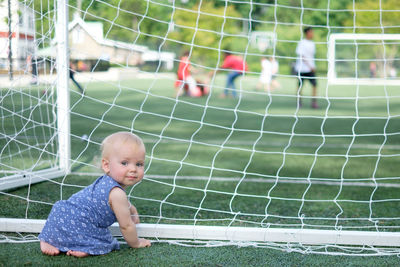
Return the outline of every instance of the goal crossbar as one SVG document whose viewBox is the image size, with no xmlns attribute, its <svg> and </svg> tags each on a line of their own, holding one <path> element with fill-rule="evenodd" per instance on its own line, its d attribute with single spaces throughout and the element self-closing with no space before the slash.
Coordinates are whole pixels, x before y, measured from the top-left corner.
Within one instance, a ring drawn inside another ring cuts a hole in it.
<svg viewBox="0 0 400 267">
<path fill-rule="evenodd" d="M 289 243 L 312 244 L 362 245 L 367 246 L 400 247 L 400 233 L 394 232 L 351 231 L 347 230 L 340 231 L 332 230 L 300 229 L 274 228 L 238 227 L 214 226 L 184 225 L 154 224 L 138 224 L 137 227 L 139 237 L 151 238 L 197 240 L 212 240 L 238 242 L 266 242 Z M 45 223 L 45 220 L 16 219 L 5 218 L 0 218 L 0 230 L 7 232 L 13 232 L 40 233 Z M 110 230 L 114 236 L 121 236 L 118 223 L 114 223 L 110 228 Z"/>
</svg>

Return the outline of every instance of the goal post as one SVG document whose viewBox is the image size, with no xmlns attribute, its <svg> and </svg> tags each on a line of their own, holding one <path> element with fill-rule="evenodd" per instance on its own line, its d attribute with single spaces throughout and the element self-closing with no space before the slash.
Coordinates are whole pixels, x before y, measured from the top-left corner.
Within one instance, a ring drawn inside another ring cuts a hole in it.
<svg viewBox="0 0 400 267">
<path fill-rule="evenodd" d="M 390 45 L 400 47 L 400 34 L 366 34 L 339 33 L 329 34 L 328 51 L 328 84 L 345 85 L 368 85 L 372 86 L 381 85 L 388 85 L 395 86 L 400 84 L 400 78 L 395 75 L 391 75 L 390 70 L 386 65 L 390 65 L 389 52 L 386 46 Z M 368 74 L 363 76 L 360 63 L 364 63 L 364 69 L 373 64 L 374 68 L 376 69 L 377 62 L 380 62 L 383 67 L 380 75 L 371 72 L 377 71 L 371 69 L 363 70 Z M 348 70 L 342 70 L 342 73 L 351 74 L 346 77 L 339 75 L 338 64 L 343 63 L 352 65 L 354 69 Z M 370 49 L 369 58 L 358 58 L 357 55 L 358 51 L 363 45 L 366 49 Z M 345 46 L 354 48 L 353 53 L 348 56 L 352 57 L 341 56 L 339 48 Z M 378 48 L 382 51 L 379 59 L 374 52 L 374 48 Z"/>
<path fill-rule="evenodd" d="M 57 1 L 57 22 L 56 27 L 57 49 L 57 58 L 56 62 L 57 66 L 57 133 L 59 148 L 58 147 L 59 159 L 59 165 L 60 169 L 64 170 L 66 176 L 70 171 L 71 150 L 70 143 L 70 107 L 69 84 L 70 69 L 69 58 L 69 53 L 68 22 L 69 15 L 68 8 L 68 0 L 63 0 L 61 1 Z"/>
<path fill-rule="evenodd" d="M 335 17 L 325 25 L 309 23 L 307 14 L 323 11 L 306 1 L 298 6 L 231 1 L 215 4 L 211 1 L 122 1 L 117 5 L 104 1 L 84 1 L 77 7 L 64 0 L 45 5 L 33 6 L 36 2 L 15 1 L 34 13 L 15 11 L 14 28 L 14 77 L 13 81 L 0 77 L 0 242 L 35 242 L 53 205 L 92 183 L 101 173 L 98 166 L 101 141 L 115 131 L 131 131 L 141 136 L 147 149 L 144 181 L 126 190 L 128 198 L 138 209 L 141 222 L 138 226 L 139 236 L 173 244 L 192 246 L 219 246 L 226 245 L 253 246 L 305 253 L 319 253 L 335 255 L 392 255 L 400 253 L 400 178 L 396 167 L 400 159 L 400 94 L 387 85 L 398 85 L 400 80 L 389 75 L 388 66 L 398 67 L 399 61 L 396 55 L 400 34 L 330 34 Z M 303 80 L 303 106 L 297 105 L 299 74 L 289 73 L 290 64 L 296 60 L 296 45 L 305 37 L 303 29 L 312 25 L 315 32 L 317 75 Z M 280 85 L 274 90 L 260 90 L 261 59 L 274 58 L 281 65 L 278 75 L 269 77 Z M 177 69 L 181 63 L 190 71 L 200 95 L 177 93 L 177 73 L 171 70 L 171 64 Z M 225 55 L 248 62 L 248 69 L 236 74 L 224 60 Z M 0 45 L 0 69 L 9 56 Z M 313 93 L 307 79 L 315 78 L 319 93 Z M 375 75 L 370 77 L 369 61 L 377 63 Z M 26 23 L 37 26 L 31 33 L 20 26 Z M 36 66 L 27 55 L 38 58 L 40 71 L 35 73 Z M 121 236 L 116 223 L 109 227 L 115 236 Z M 72 24 L 68 19 L 71 10 L 78 11 Z M 318 100 L 319 108 L 307 104 Z M 241 24 L 249 26 L 248 32 L 241 29 Z M 289 15 L 281 21 L 282 10 Z M 31 50 L 32 41 L 38 51 Z M 332 11 L 346 13 L 341 9 Z"/>
<path fill-rule="evenodd" d="M 70 118 L 69 83 L 68 35 L 67 27 L 68 23 L 68 0 L 57 1 L 57 18 L 56 22 L 57 42 L 57 59 L 56 63 L 57 77 L 55 86 L 57 91 L 56 114 L 57 127 L 55 127 L 53 135 L 48 142 L 56 141 L 57 151 L 54 157 L 56 160 L 54 166 L 39 170 L 33 170 L 36 166 L 27 166 L 27 169 L 18 171 L 14 174 L 9 176 L 5 176 L 0 179 L 0 190 L 8 190 L 19 187 L 45 181 L 51 179 L 66 176 L 70 171 Z M 31 38 L 35 41 L 33 36 Z M 18 129 L 22 131 L 24 129 Z M 9 167 L 14 168 L 14 166 Z"/>
</svg>

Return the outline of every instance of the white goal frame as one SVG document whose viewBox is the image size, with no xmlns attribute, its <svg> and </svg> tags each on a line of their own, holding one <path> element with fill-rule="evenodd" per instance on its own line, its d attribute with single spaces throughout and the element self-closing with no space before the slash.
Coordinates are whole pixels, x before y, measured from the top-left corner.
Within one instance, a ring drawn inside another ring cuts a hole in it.
<svg viewBox="0 0 400 267">
<path fill-rule="evenodd" d="M 69 108 L 70 104 L 69 95 L 69 76 L 68 31 L 68 0 L 59 0 L 57 3 L 56 41 L 57 39 L 57 82 L 56 80 L 57 100 L 56 102 L 57 106 L 57 135 L 58 151 L 57 155 L 58 159 L 58 166 L 38 171 L 29 171 L 29 170 L 9 176 L 4 177 L 0 179 L 0 190 L 6 190 L 52 179 L 64 176 L 70 173 L 70 159 L 71 155 L 70 148 L 70 119 Z"/>
<path fill-rule="evenodd" d="M 400 247 L 400 232 L 357 231 L 333 230 L 322 230 L 289 228 L 214 226 L 184 225 L 154 224 L 142 224 L 138 226 L 139 236 L 160 239 L 213 240 L 233 242 L 267 242 L 286 243 L 289 248 L 291 243 L 301 244 L 340 245 L 378 246 L 389 247 Z M 68 0 L 58 0 L 57 5 L 57 76 L 57 130 L 59 167 L 36 172 L 26 172 L 0 179 L 0 190 L 4 190 L 67 175 L 70 171 L 70 137 L 69 96 L 68 83 L 69 79 L 68 36 Z M 328 79 L 330 83 L 341 84 L 360 84 L 366 82 L 371 83 L 371 79 L 341 79 L 335 77 L 335 66 L 334 62 L 335 56 L 335 41 L 339 39 L 354 40 L 400 40 L 400 34 L 389 35 L 377 34 L 379 35 L 331 34 L 329 41 L 329 66 Z M 0 232 L 38 233 L 42 230 L 45 220 L 21 219 L 0 218 Z M 120 235 L 117 223 L 110 228 L 115 235 Z M 400 80 L 385 80 L 386 83 L 390 82 L 398 84 Z"/>
<path fill-rule="evenodd" d="M 242 243 L 242 245 L 260 242 L 287 243 L 310 245 L 345 245 L 354 246 L 358 245 L 369 246 L 396 247 L 400 247 L 400 233 L 386 232 L 326 230 L 306 229 L 267 228 L 245 227 L 209 226 L 185 225 L 162 224 L 137 224 L 138 235 L 142 237 L 160 239 L 170 239 L 173 244 L 173 239 L 184 240 L 189 242 L 194 240 L 201 241 L 219 241 L 230 242 L 234 244 Z M 0 231 L 11 232 L 19 232 L 40 233 L 45 223 L 45 220 L 7 219 L 0 219 Z M 114 236 L 123 236 L 120 232 L 118 222 L 109 227 Z"/>
<path fill-rule="evenodd" d="M 400 41 L 400 34 L 361 34 L 343 33 L 338 34 L 330 34 L 328 44 L 328 83 L 334 85 L 369 85 L 373 86 L 380 85 L 388 85 L 393 86 L 400 85 L 400 79 L 380 78 L 341 78 L 337 77 L 336 72 L 336 67 L 335 63 L 336 55 L 336 41 L 339 40 L 371 40 L 375 41 L 396 40 Z"/>
</svg>

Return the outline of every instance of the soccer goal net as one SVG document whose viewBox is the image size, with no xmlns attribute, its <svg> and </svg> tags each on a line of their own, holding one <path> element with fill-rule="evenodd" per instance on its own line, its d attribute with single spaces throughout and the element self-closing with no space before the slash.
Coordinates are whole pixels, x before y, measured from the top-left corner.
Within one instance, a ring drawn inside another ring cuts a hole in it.
<svg viewBox="0 0 400 267">
<path fill-rule="evenodd" d="M 157 241 L 194 246 L 245 245 L 308 253 L 367 255 L 399 254 L 400 241 L 400 129 L 400 92 L 398 88 L 399 49 L 397 32 L 400 20 L 392 14 L 399 11 L 394 2 L 376 3 L 372 0 L 354 1 L 232 1 L 134 0 L 112 1 L 11 1 L 0 2 L 0 242 L 35 242 L 53 205 L 92 183 L 100 174 L 100 145 L 105 136 L 118 131 L 129 131 L 141 136 L 146 146 L 145 176 L 142 182 L 127 190 L 128 198 L 138 209 L 140 216 L 139 235 Z M 116 223 L 111 230 L 119 236 Z"/>
</svg>

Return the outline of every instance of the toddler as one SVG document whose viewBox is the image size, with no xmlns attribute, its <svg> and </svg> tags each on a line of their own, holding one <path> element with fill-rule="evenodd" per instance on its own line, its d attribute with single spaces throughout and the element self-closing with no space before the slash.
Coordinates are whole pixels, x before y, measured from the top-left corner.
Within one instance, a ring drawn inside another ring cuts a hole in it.
<svg viewBox="0 0 400 267">
<path fill-rule="evenodd" d="M 101 166 L 105 174 L 97 179 L 94 183 L 73 195 L 69 199 L 56 202 L 52 209 L 43 229 L 39 236 L 41 251 L 48 255 L 58 255 L 60 251 L 72 256 L 83 257 L 90 255 L 97 255 L 109 253 L 110 251 L 119 249 L 119 243 L 111 234 L 108 227 L 116 221 L 118 221 L 121 233 L 129 246 L 133 248 L 148 247 L 152 244 L 149 240 L 138 238 L 136 228 L 139 218 L 136 208 L 130 204 L 124 189 L 141 181 L 144 175 L 145 147 L 141 139 L 137 136 L 128 132 L 117 132 L 105 138 L 101 145 L 102 159 Z"/>
</svg>

